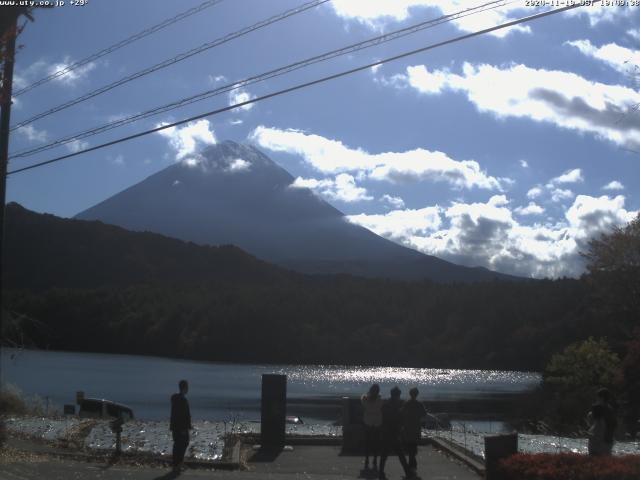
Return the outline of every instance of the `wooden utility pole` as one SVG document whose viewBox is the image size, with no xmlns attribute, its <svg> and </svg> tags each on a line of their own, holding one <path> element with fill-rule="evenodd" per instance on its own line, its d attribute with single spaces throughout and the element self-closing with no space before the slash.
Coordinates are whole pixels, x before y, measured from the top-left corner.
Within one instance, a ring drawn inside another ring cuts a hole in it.
<svg viewBox="0 0 640 480">
<path fill-rule="evenodd" d="M 17 20 L 20 13 L 11 11 L 12 17 L 7 25 L 1 33 L 5 37 L 6 45 L 4 55 L 2 85 L 0 120 L 0 239 L 0 356 L 4 338 L 3 328 L 4 304 L 4 268 L 3 255 L 4 241 L 4 225 L 6 194 L 6 179 L 9 145 L 10 117 L 12 98 L 12 88 L 16 38 L 18 33 L 17 28 Z M 2 384 L 2 367 L 0 358 L 0 387 Z"/>
</svg>

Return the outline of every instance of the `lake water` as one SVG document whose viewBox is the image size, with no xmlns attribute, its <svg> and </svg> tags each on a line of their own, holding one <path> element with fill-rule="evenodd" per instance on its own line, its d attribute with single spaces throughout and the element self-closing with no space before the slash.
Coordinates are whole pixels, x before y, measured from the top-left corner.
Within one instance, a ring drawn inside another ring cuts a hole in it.
<svg viewBox="0 0 640 480">
<path fill-rule="evenodd" d="M 190 382 L 189 399 L 194 420 L 224 421 L 238 418 L 244 420 L 258 420 L 260 416 L 261 375 L 265 373 L 287 374 L 287 393 L 289 414 L 302 416 L 306 420 L 327 423 L 337 419 L 336 406 L 342 396 L 357 397 L 366 391 L 371 383 L 379 383 L 386 398 L 392 386 L 398 385 L 406 397 L 409 387 L 418 386 L 421 400 L 434 401 L 448 401 L 482 399 L 493 395 L 523 393 L 539 385 L 541 378 L 538 373 L 476 370 L 444 370 L 419 368 L 287 365 L 253 365 L 190 361 L 153 357 L 104 354 L 21 350 L 2 348 L 2 382 L 15 385 L 28 395 L 38 395 L 60 410 L 64 404 L 75 404 L 75 392 L 82 389 L 86 396 L 104 398 L 126 404 L 133 408 L 137 418 L 153 420 L 167 419 L 169 412 L 169 396 L 177 390 L 178 380 L 185 378 Z"/>
</svg>

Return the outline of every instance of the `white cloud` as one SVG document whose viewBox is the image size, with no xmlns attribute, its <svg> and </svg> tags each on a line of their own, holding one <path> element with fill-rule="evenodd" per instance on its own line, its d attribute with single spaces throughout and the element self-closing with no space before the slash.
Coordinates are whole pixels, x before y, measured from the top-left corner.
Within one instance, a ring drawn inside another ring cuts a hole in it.
<svg viewBox="0 0 640 480">
<path fill-rule="evenodd" d="M 640 52 L 620 46 L 614 43 L 610 43 L 599 47 L 594 46 L 589 40 L 575 40 L 564 43 L 578 49 L 582 54 L 605 63 L 614 69 L 624 73 L 628 73 L 634 69 L 637 60 L 640 56 Z"/>
<path fill-rule="evenodd" d="M 624 207 L 624 197 L 594 197 L 579 195 L 567 210 L 564 219 L 553 224 L 539 224 L 525 225 L 514 219 L 505 195 L 495 195 L 485 203 L 454 203 L 447 208 L 437 206 L 416 210 L 396 210 L 383 215 L 351 215 L 348 220 L 370 229 L 376 233 L 426 253 L 469 266 L 482 266 L 507 273 L 526 276 L 541 277 L 577 276 L 584 270 L 584 263 L 578 252 L 585 250 L 589 239 L 602 233 L 614 226 L 620 226 L 633 219 L 637 212 L 627 211 Z"/>
<path fill-rule="evenodd" d="M 461 76 L 445 70 L 430 71 L 423 65 L 407 67 L 405 81 L 413 88 L 424 95 L 437 95 L 448 89 L 464 93 L 480 112 L 490 113 L 499 118 L 527 118 L 536 122 L 550 123 L 562 128 L 590 134 L 628 148 L 640 147 L 640 117 L 627 115 L 625 121 L 620 121 L 624 114 L 640 101 L 640 94 L 632 89 L 618 85 L 611 85 L 587 80 L 573 73 L 530 68 L 524 65 L 514 65 L 502 68 L 484 64 L 475 66 L 465 62 Z"/>
<path fill-rule="evenodd" d="M 626 187 L 620 182 L 616 180 L 614 180 L 603 186 L 602 189 L 611 191 L 618 190 L 622 190 Z"/>
<path fill-rule="evenodd" d="M 405 204 L 404 200 L 400 197 L 393 196 L 388 194 L 384 194 L 380 199 L 380 201 L 389 205 L 394 208 L 399 209 L 404 208 Z"/>
<path fill-rule="evenodd" d="M 529 168 L 529 165 L 527 161 L 523 159 L 522 158 L 519 162 L 522 168 Z"/>
<path fill-rule="evenodd" d="M 330 4 L 337 15 L 343 19 L 355 21 L 377 30 L 383 30 L 386 24 L 390 22 L 399 22 L 407 20 L 415 10 L 428 8 L 437 9 L 442 15 L 451 15 L 465 10 L 472 7 L 477 7 L 485 3 L 480 1 L 472 2 L 468 0 L 333 0 Z M 528 15 L 541 12 L 542 8 L 534 8 L 523 5 L 525 2 L 510 2 L 497 8 L 453 20 L 454 24 L 461 30 L 465 32 L 475 31 L 510 21 Z M 587 17 L 592 27 L 603 21 L 613 22 L 619 18 L 628 15 L 628 8 L 603 6 L 597 3 L 585 8 L 577 8 L 564 13 L 568 16 L 575 17 L 582 16 Z M 531 27 L 527 25 L 519 25 L 492 32 L 493 36 L 504 37 L 514 31 L 526 33 L 531 33 Z"/>
<path fill-rule="evenodd" d="M 408 238 L 418 235 L 426 235 L 437 230 L 441 227 L 442 221 L 440 215 L 441 208 L 437 206 L 414 210 L 410 209 L 404 210 L 396 210 L 383 214 L 366 215 L 368 214 L 353 215 L 348 217 L 349 221 L 365 227 L 384 237 L 401 242 Z"/>
<path fill-rule="evenodd" d="M 196 153 L 196 150 L 200 144 L 208 145 L 212 145 L 216 143 L 216 139 L 214 133 L 210 128 L 210 122 L 205 119 L 188 123 L 182 127 L 172 127 L 162 130 L 156 133 L 168 139 L 170 144 L 176 151 L 176 160 L 181 160 L 189 164 L 189 160 L 194 160 L 193 158 L 187 159 L 187 157 Z M 164 122 L 155 126 L 157 127 L 168 124 Z"/>
<path fill-rule="evenodd" d="M 579 239 L 585 240 L 594 236 L 608 229 L 612 226 L 617 226 L 622 225 L 632 220 L 636 212 L 629 212 L 624 209 L 625 197 L 621 195 L 611 198 L 607 196 L 595 197 L 584 195 L 578 195 L 573 204 L 566 213 L 566 217 L 569 221 L 569 223 L 575 230 L 575 236 Z"/>
<path fill-rule="evenodd" d="M 602 22 L 614 22 L 619 18 L 627 16 L 630 14 L 629 7 L 623 7 L 619 6 L 613 7 L 610 5 L 605 5 L 600 2 L 593 2 L 593 4 L 586 7 L 587 8 L 581 7 L 565 12 L 566 15 L 571 16 L 585 16 L 588 18 L 589 22 L 592 27 Z"/>
<path fill-rule="evenodd" d="M 21 89 L 29 85 L 32 81 L 40 79 L 36 77 L 42 77 L 48 67 L 48 63 L 41 59 L 31 63 L 27 68 L 16 68 L 13 77 L 13 91 Z"/>
<path fill-rule="evenodd" d="M 213 85 L 220 82 L 226 82 L 227 80 L 227 78 L 223 75 L 209 75 L 208 78 L 209 83 Z"/>
<path fill-rule="evenodd" d="M 31 142 L 42 142 L 46 141 L 49 137 L 48 131 L 42 130 L 37 130 L 33 125 L 29 124 L 18 129 L 18 132 Z"/>
<path fill-rule="evenodd" d="M 79 82 L 87 77 L 89 73 L 97 67 L 96 62 L 90 62 L 82 66 L 67 72 L 55 78 L 54 81 L 67 86 L 74 86 Z M 50 65 L 47 70 L 47 74 L 51 75 L 63 70 L 72 64 L 73 62 L 70 57 L 65 57 L 63 61 L 61 62 Z"/>
<path fill-rule="evenodd" d="M 291 188 L 308 188 L 329 199 L 351 203 L 361 201 L 369 201 L 374 199 L 367 192 L 365 188 L 359 187 L 356 185 L 354 176 L 343 173 L 336 176 L 334 180 L 330 179 L 323 179 L 319 180 L 311 178 L 307 179 L 299 177 L 291 184 Z"/>
<path fill-rule="evenodd" d="M 359 148 L 353 149 L 336 140 L 328 139 L 318 135 L 309 134 L 296 130 L 284 130 L 259 126 L 251 133 L 250 138 L 262 147 L 273 151 L 286 152 L 299 155 L 308 163 L 318 170 L 325 173 L 354 172 L 365 173 L 371 180 L 399 182 L 429 180 L 446 182 L 456 188 L 471 188 L 475 187 L 492 190 L 501 190 L 506 180 L 489 176 L 475 160 L 464 160 L 460 161 L 452 159 L 442 152 L 419 149 L 402 152 L 390 152 L 371 154 Z"/>
<path fill-rule="evenodd" d="M 373 81 L 382 85 L 388 87 L 394 88 L 399 90 L 404 89 L 408 87 L 408 82 L 406 76 L 402 74 L 395 74 L 387 78 L 386 76 L 376 75 L 373 77 Z"/>
<path fill-rule="evenodd" d="M 640 29 L 631 29 L 626 32 L 626 33 L 633 38 L 640 41 Z"/>
<path fill-rule="evenodd" d="M 229 98 L 229 106 L 241 103 L 246 102 L 255 98 L 255 95 L 253 95 L 247 91 L 241 89 L 237 89 L 229 92 L 228 96 Z M 248 111 L 252 109 L 255 104 L 251 103 L 246 105 L 241 106 L 232 110 L 233 112 Z"/>
<path fill-rule="evenodd" d="M 233 119 L 229 120 L 229 122 L 230 124 L 236 126 L 234 125 L 239 125 L 243 124 L 243 120 L 239 119 Z"/>
<path fill-rule="evenodd" d="M 561 202 L 561 201 L 573 198 L 576 195 L 569 189 L 554 188 L 550 190 L 551 198 L 552 202 Z"/>
<path fill-rule="evenodd" d="M 583 179 L 581 169 L 578 168 L 567 171 L 561 175 L 550 180 L 550 184 L 555 185 L 562 184 L 583 182 L 585 180 Z"/>
<path fill-rule="evenodd" d="M 85 141 L 76 139 L 64 145 L 70 152 L 75 153 L 85 149 L 89 147 L 89 143 Z"/>
<path fill-rule="evenodd" d="M 450 15 L 461 11 L 473 6 L 479 6 L 478 1 L 470 6 L 468 0 L 334 0 L 330 3 L 335 13 L 342 18 L 357 21 L 373 29 L 382 30 L 388 21 L 405 21 L 410 15 L 412 10 L 420 8 L 434 8 L 444 15 Z M 517 10 L 522 10 L 522 5 L 506 5 L 499 9 L 495 9 L 453 20 L 454 24 L 463 31 L 470 32 L 490 27 L 513 19 Z M 507 29 L 499 30 L 491 34 L 502 38 L 512 31 L 531 32 L 530 27 L 520 25 Z"/>
<path fill-rule="evenodd" d="M 192 157 L 182 160 L 183 164 L 191 168 L 194 168 L 200 165 L 200 157 Z"/>
<path fill-rule="evenodd" d="M 530 202 L 526 207 L 517 207 L 515 210 L 516 213 L 523 216 L 532 215 L 539 215 L 545 212 L 544 208 L 534 202 Z"/>
<path fill-rule="evenodd" d="M 252 165 L 251 162 L 244 160 L 240 158 L 235 158 L 228 163 L 227 171 L 231 172 L 235 172 L 248 171 Z"/>
<path fill-rule="evenodd" d="M 535 186 L 530 189 L 526 194 L 529 199 L 534 199 L 540 197 L 544 192 L 544 190 L 539 186 Z"/>
<path fill-rule="evenodd" d="M 576 197 L 573 191 L 565 187 L 567 184 L 580 183 L 584 181 L 581 169 L 578 168 L 569 170 L 556 177 L 552 178 L 544 185 L 539 184 L 529 189 L 526 195 L 531 200 L 540 198 L 547 195 L 554 202 L 558 203 Z"/>
</svg>

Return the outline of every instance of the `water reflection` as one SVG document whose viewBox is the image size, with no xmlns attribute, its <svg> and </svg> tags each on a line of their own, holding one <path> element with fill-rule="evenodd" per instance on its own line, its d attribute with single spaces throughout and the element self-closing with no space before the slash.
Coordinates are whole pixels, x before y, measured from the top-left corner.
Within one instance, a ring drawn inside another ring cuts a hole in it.
<svg viewBox="0 0 640 480">
<path fill-rule="evenodd" d="M 427 401 L 451 401 L 486 398 L 492 395 L 524 392 L 540 384 L 540 374 L 529 372 L 382 367 L 335 366 L 249 365 L 188 361 L 154 357 L 101 354 L 40 351 L 20 351 L 4 348 L 2 352 L 3 380 L 18 386 L 27 394 L 48 397 L 52 404 L 61 410 L 62 405 L 75 402 L 75 392 L 82 389 L 88 396 L 106 398 L 126 404 L 133 408 L 138 419 L 165 419 L 168 415 L 169 397 L 176 390 L 179 379 L 186 378 L 190 381 L 189 399 L 194 418 L 206 420 L 225 420 L 236 414 L 246 421 L 260 418 L 261 375 L 265 373 L 282 373 L 288 376 L 287 394 L 292 414 L 327 421 L 336 419 L 336 404 L 342 396 L 360 396 L 371 383 L 380 383 L 385 397 L 392 386 L 399 385 L 405 392 L 414 385 L 420 389 L 420 398 Z"/>
<path fill-rule="evenodd" d="M 329 384 L 336 385 L 357 383 L 363 385 L 371 383 L 390 384 L 420 384 L 426 386 L 472 386 L 480 390 L 509 390 L 520 391 L 537 386 L 540 381 L 539 373 L 490 370 L 435 369 L 423 368 L 377 367 L 346 366 L 321 365 L 317 366 L 303 366 L 281 367 L 277 373 L 287 374 L 290 381 L 296 381 L 306 385 Z"/>
</svg>

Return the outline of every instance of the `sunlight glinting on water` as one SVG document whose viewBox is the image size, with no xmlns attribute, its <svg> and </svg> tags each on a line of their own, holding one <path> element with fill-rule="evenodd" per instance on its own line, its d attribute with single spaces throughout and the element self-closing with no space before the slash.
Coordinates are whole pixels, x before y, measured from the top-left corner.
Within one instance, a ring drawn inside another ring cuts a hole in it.
<svg viewBox="0 0 640 480">
<path fill-rule="evenodd" d="M 518 386 L 520 390 L 524 384 L 528 385 L 533 388 L 539 384 L 541 379 L 540 374 L 533 372 L 522 372 L 489 370 L 473 370 L 414 368 L 385 367 L 331 366 L 318 365 L 282 368 L 279 373 L 286 374 L 291 381 L 296 381 L 304 384 L 327 383 L 335 384 L 348 383 L 354 383 L 417 384 L 429 386 L 448 385 L 475 385 L 479 387 L 483 385 L 491 386 L 500 385 L 508 389 L 509 386 Z"/>
</svg>

